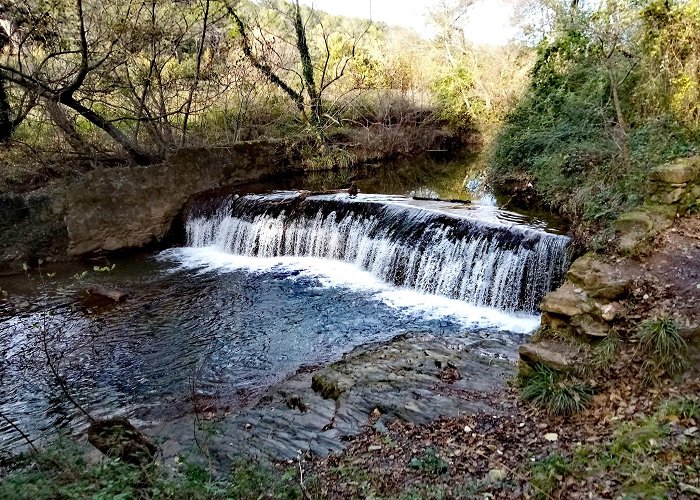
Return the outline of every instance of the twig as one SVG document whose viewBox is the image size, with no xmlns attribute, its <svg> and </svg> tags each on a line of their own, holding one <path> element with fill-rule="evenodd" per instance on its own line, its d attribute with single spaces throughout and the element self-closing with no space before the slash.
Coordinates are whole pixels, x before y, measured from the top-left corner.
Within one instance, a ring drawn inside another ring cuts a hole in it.
<svg viewBox="0 0 700 500">
<path fill-rule="evenodd" d="M 311 500 L 311 497 L 306 488 L 304 484 L 303 474 L 302 459 L 301 451 L 299 449 L 298 454 L 299 479 L 299 482 L 303 497 L 308 500 Z"/>
<path fill-rule="evenodd" d="M 39 451 L 27 434 L 18 427 L 12 420 L 7 417 L 4 413 L 0 412 L 0 418 L 3 420 L 15 430 L 32 449 L 35 453 L 39 453 Z"/>
</svg>

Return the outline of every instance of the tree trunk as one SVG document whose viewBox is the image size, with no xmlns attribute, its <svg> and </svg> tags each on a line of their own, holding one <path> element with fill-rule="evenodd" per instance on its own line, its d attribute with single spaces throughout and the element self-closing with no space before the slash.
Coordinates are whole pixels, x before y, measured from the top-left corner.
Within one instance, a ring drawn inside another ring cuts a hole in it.
<svg viewBox="0 0 700 500">
<path fill-rule="evenodd" d="M 129 138 L 115 126 L 105 118 L 79 102 L 71 96 L 59 96 L 59 102 L 80 114 L 90 122 L 107 133 L 116 142 L 130 155 L 137 164 L 142 165 L 146 165 L 152 163 L 155 159 L 139 147 L 133 140 Z"/>
<path fill-rule="evenodd" d="M 196 88 L 199 82 L 201 70 L 201 64 L 203 56 L 205 42 L 208 24 L 210 0 L 206 0 L 204 13 L 203 26 L 202 32 L 197 54 L 196 67 L 194 81 L 190 88 L 184 116 L 181 140 L 180 146 L 184 147 L 186 140 L 188 123 L 193 99 Z"/>
<path fill-rule="evenodd" d="M 93 156 L 89 145 L 85 142 L 69 119 L 64 110 L 55 101 L 47 100 L 45 103 L 48 113 L 54 123 L 63 133 L 67 141 L 75 152 L 88 158 Z"/>
<path fill-rule="evenodd" d="M 312 123 L 317 126 L 320 125 L 322 112 L 322 103 L 315 84 L 314 77 L 314 69 L 307 41 L 305 29 L 301 17 L 299 2 L 297 0 L 295 12 L 295 21 L 296 43 L 302 65 L 302 72 L 307 93 L 309 97 L 311 112 Z"/>
<path fill-rule="evenodd" d="M 612 97 L 616 115 L 616 119 L 622 141 L 621 150 L 625 161 L 628 162 L 630 157 L 628 130 L 626 122 L 619 97 L 617 81 L 614 76 L 612 68 L 608 64 L 608 71 L 611 88 Z"/>
<path fill-rule="evenodd" d="M 11 136 L 14 128 L 11 116 L 11 110 L 4 80 L 0 79 L 0 143 L 8 140 Z"/>
</svg>

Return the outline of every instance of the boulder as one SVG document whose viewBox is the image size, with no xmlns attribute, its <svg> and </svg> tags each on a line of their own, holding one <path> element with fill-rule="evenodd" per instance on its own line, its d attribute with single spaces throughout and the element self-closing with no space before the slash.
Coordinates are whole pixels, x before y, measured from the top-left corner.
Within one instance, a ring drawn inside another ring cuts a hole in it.
<svg viewBox="0 0 700 500">
<path fill-rule="evenodd" d="M 629 289 L 631 284 L 631 277 L 625 274 L 614 265 L 605 262 L 601 260 L 593 253 L 589 253 L 574 261 L 566 276 L 571 283 L 585 290 L 588 295 L 593 298 L 605 299 L 611 301 L 616 299 L 625 295 Z"/>
<path fill-rule="evenodd" d="M 585 293 L 582 289 L 576 289 L 572 283 L 568 282 L 559 288 L 547 294 L 543 299 L 540 307 L 543 312 L 566 316 L 570 317 L 586 313 L 591 311 L 591 306 Z"/>
<path fill-rule="evenodd" d="M 691 157 L 687 158 L 681 158 L 667 164 L 656 167 L 651 170 L 651 180 L 669 184 L 680 184 L 690 182 L 700 175 L 700 157 Z"/>
<path fill-rule="evenodd" d="M 582 315 L 576 316 L 571 319 L 571 325 L 576 328 L 578 332 L 590 337 L 607 337 L 610 331 L 610 325 L 600 317 L 592 314 L 586 314 Z"/>
<path fill-rule="evenodd" d="M 536 343 L 530 342 L 523 344 L 519 349 L 520 359 L 529 364 L 541 363 L 556 371 L 568 371 L 573 368 L 577 354 L 576 350 L 567 344 L 550 340 L 543 340 Z"/>
<path fill-rule="evenodd" d="M 88 441 L 104 454 L 112 458 L 117 458 L 126 463 L 137 465 L 145 465 L 152 461 L 158 449 L 155 443 L 147 436 L 134 427 L 127 418 L 116 417 L 114 418 L 97 420 L 92 423 L 88 429 Z"/>
</svg>

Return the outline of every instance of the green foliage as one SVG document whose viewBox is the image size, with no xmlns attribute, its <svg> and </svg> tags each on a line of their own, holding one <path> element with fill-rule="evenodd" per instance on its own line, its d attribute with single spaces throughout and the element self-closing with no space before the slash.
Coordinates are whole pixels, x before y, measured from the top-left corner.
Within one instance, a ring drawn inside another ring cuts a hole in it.
<svg viewBox="0 0 700 500">
<path fill-rule="evenodd" d="M 660 416 L 665 419 L 675 418 L 682 420 L 692 420 L 696 421 L 700 420 L 700 399 L 691 396 L 665 402 L 660 411 Z"/>
<path fill-rule="evenodd" d="M 531 75 L 531 83 L 523 98 L 507 117 L 491 151 L 491 179 L 497 186 L 500 179 L 513 176 L 530 178 L 545 202 L 580 222 L 599 229 L 642 202 L 649 169 L 671 159 L 700 152 L 700 122 L 697 118 L 700 57 L 700 2 L 694 0 L 679 3 L 654 0 L 641 7 L 619 2 L 604 4 L 600 7 L 567 14 L 559 20 L 559 30 L 553 38 L 542 42 Z"/>
<path fill-rule="evenodd" d="M 51 499 L 130 499 L 134 498 L 151 499 L 167 498 L 178 499 L 224 499 L 233 498 L 248 499 L 269 498 L 292 499 L 301 498 L 301 492 L 295 481 L 296 477 L 293 469 L 284 475 L 278 475 L 253 462 L 240 460 L 233 463 L 229 477 L 217 479 L 207 469 L 196 463 L 182 459 L 177 470 L 171 471 L 157 464 L 141 468 L 124 463 L 118 460 L 106 459 L 96 464 L 86 463 L 84 451 L 71 441 L 61 440 L 51 447 L 37 454 L 15 457 L 11 465 L 15 468 L 0 480 L 0 498 L 36 500 Z"/>
<path fill-rule="evenodd" d="M 545 410 L 552 415 L 568 415 L 582 411 L 590 400 L 593 390 L 585 384 L 565 379 L 563 375 L 542 364 L 536 364 L 531 373 L 525 376 L 520 380 L 521 396 L 525 401 L 530 401 L 536 406 Z"/>
<path fill-rule="evenodd" d="M 592 363 L 595 368 L 605 368 L 609 366 L 614 359 L 616 354 L 619 349 L 621 342 L 620 336 L 613 332 L 611 332 L 608 336 L 595 345 L 592 352 Z"/>
<path fill-rule="evenodd" d="M 326 146 L 325 144 L 320 146 L 308 146 L 305 151 L 302 151 L 302 155 L 305 159 L 306 165 L 306 170 L 314 171 L 333 170 L 333 169 L 346 170 L 351 166 L 352 160 L 352 156 L 347 150 L 333 146 Z"/>
<path fill-rule="evenodd" d="M 645 321 L 639 327 L 638 335 L 640 352 L 646 357 L 644 361 L 644 368 L 650 376 L 661 369 L 671 376 L 679 375 L 688 368 L 687 349 L 687 344 L 680 334 L 677 323 L 673 319 L 666 317 L 661 317 Z"/>
<path fill-rule="evenodd" d="M 546 498 L 552 494 L 561 480 L 563 476 L 571 472 L 572 468 L 567 458 L 555 453 L 541 460 L 534 462 L 531 467 L 530 474 L 530 480 L 535 490 L 536 498 Z"/>
<path fill-rule="evenodd" d="M 461 65 L 452 68 L 437 78 L 432 85 L 432 90 L 436 98 L 439 108 L 439 116 L 458 130 L 468 129 L 472 124 L 476 112 L 473 108 L 475 104 L 469 91 L 474 87 L 474 78 L 467 67 Z"/>
<path fill-rule="evenodd" d="M 430 475 L 434 475 L 435 476 L 447 473 L 450 465 L 435 453 L 437 452 L 432 448 L 426 448 L 422 457 L 413 457 L 408 465 L 412 468 L 421 470 Z"/>
<path fill-rule="evenodd" d="M 553 454 L 532 464 L 529 477 L 537 496 L 546 498 L 557 497 L 556 493 L 567 478 L 573 477 L 577 480 L 594 481 L 600 483 L 614 484 L 614 498 L 668 498 L 671 491 L 678 491 L 678 484 L 692 482 L 697 476 L 699 463 L 697 458 L 699 441 L 695 436 L 685 440 L 674 440 L 670 428 L 663 421 L 682 407 L 695 412 L 692 402 L 688 407 L 681 401 L 664 406 L 654 417 L 644 417 L 631 421 L 620 423 L 606 443 L 578 445 L 570 455 Z M 681 467 L 677 466 L 679 460 L 685 464 Z"/>
</svg>

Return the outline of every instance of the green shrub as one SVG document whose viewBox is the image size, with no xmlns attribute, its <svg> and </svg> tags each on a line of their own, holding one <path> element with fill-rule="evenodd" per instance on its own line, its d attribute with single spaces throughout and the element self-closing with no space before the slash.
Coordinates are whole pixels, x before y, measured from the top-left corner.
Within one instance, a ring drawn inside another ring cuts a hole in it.
<svg viewBox="0 0 700 500">
<path fill-rule="evenodd" d="M 427 448 L 422 457 L 413 457 L 409 463 L 409 467 L 421 470 L 431 475 L 438 475 L 446 473 L 449 468 L 449 464 L 436 454 L 435 450 L 431 448 Z"/>
<path fill-rule="evenodd" d="M 532 464 L 530 475 L 530 480 L 537 498 L 547 498 L 551 496 L 563 476 L 571 472 L 572 468 L 568 460 L 564 457 L 555 453 L 542 460 L 537 461 Z"/>
</svg>

